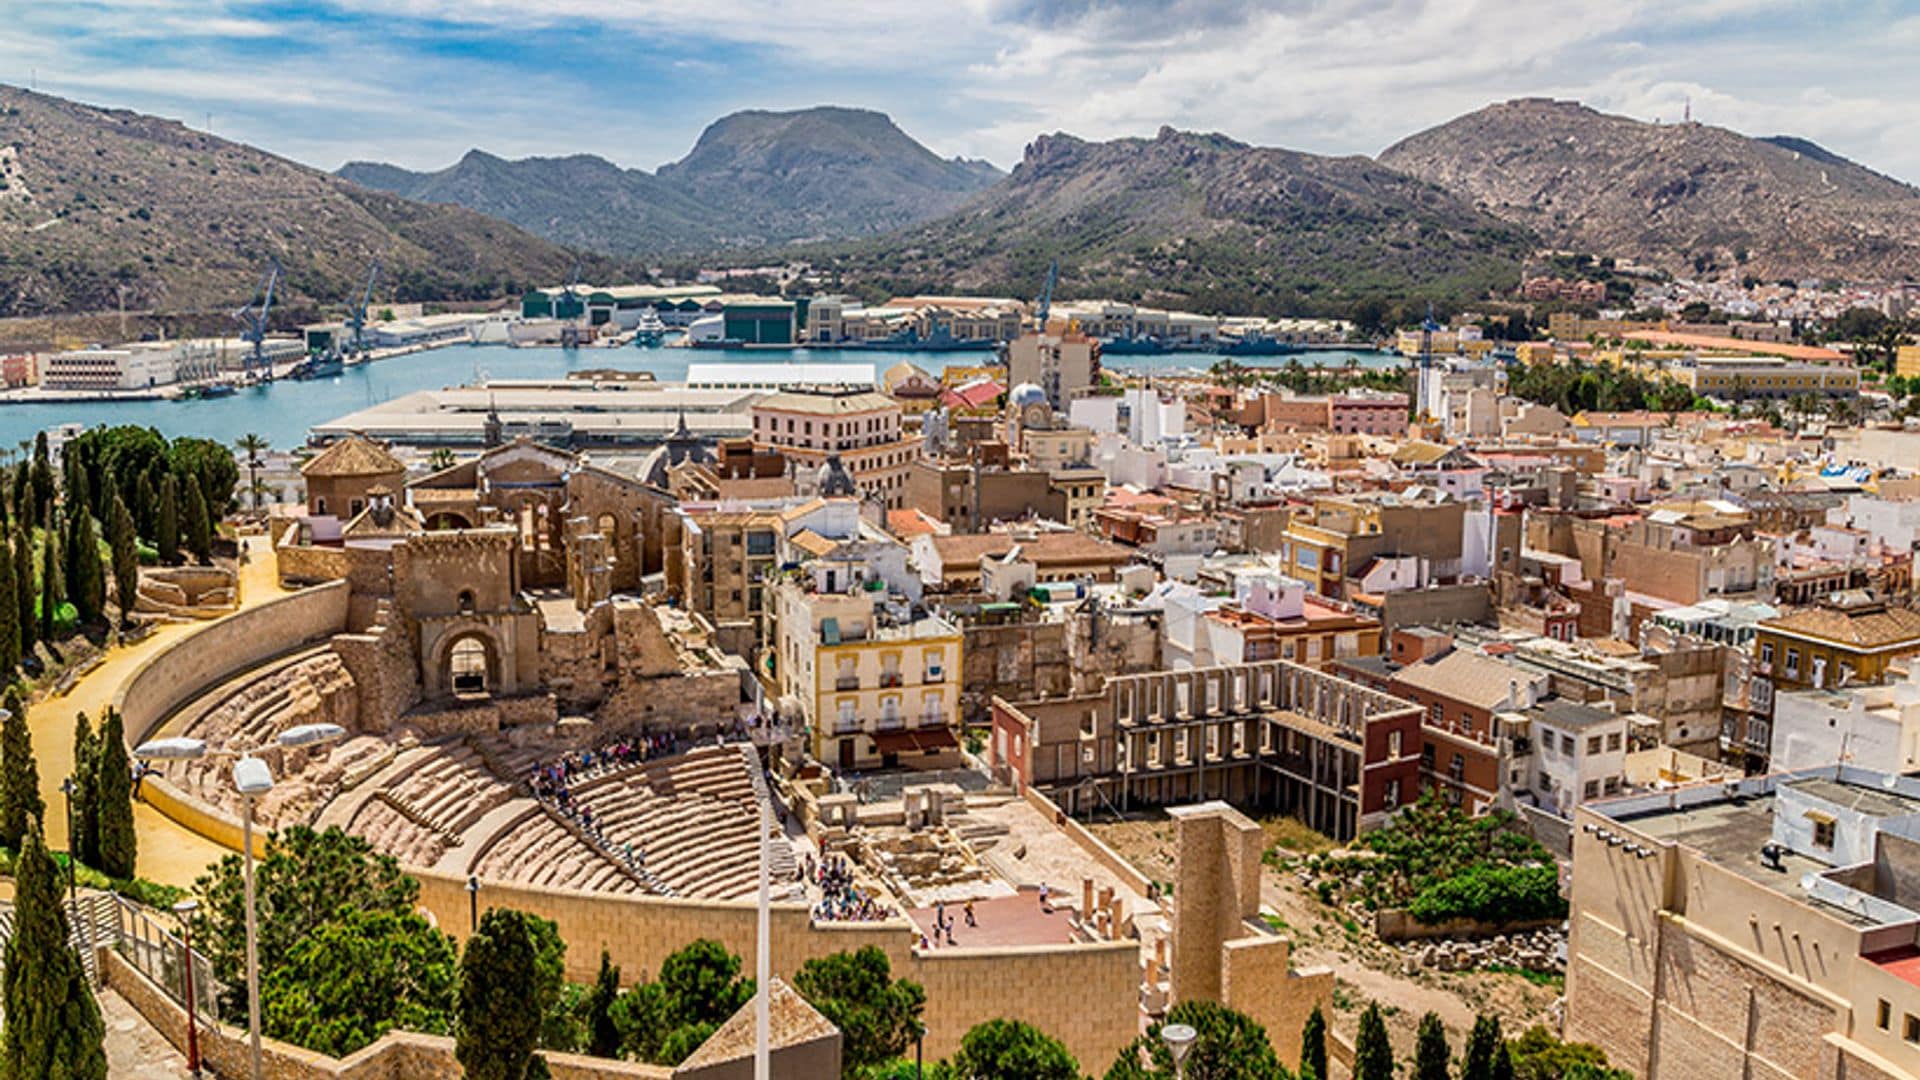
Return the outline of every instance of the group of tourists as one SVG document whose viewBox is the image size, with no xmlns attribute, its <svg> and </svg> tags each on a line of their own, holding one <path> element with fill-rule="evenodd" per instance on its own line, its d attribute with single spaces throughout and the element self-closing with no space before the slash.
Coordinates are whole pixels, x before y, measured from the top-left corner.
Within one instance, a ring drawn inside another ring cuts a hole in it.
<svg viewBox="0 0 1920 1080">
<path fill-rule="evenodd" d="M 854 883 L 852 864 L 844 856 L 830 855 L 816 861 L 810 854 L 800 868 L 802 878 L 819 888 L 823 898 L 814 906 L 813 917 L 821 921 L 877 921 L 889 918 L 894 914 L 891 907 Z"/>
<path fill-rule="evenodd" d="M 536 765 L 528 782 L 536 798 L 557 802 L 563 812 L 572 813 L 571 784 L 604 769 L 630 766 L 678 752 L 678 738 L 669 732 L 621 739 L 599 748 L 572 752 L 550 762 Z"/>
</svg>

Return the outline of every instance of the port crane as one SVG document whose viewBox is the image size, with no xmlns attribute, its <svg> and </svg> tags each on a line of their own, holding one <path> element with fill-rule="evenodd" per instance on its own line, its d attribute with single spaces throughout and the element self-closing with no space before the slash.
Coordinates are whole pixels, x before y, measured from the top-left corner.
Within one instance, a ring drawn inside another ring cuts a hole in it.
<svg viewBox="0 0 1920 1080">
<path fill-rule="evenodd" d="M 362 291 L 358 301 L 351 309 L 345 325 L 350 332 L 348 351 L 354 355 L 366 351 L 365 329 L 367 309 L 381 269 L 381 261 L 376 257 L 372 262 Z"/>
<path fill-rule="evenodd" d="M 577 286 L 579 282 L 580 266 L 577 260 L 571 270 L 567 284 L 561 294 L 561 303 L 557 305 L 554 313 L 557 317 L 562 310 L 567 311 L 566 321 L 561 330 L 561 347 L 570 349 L 577 347 L 581 341 L 581 329 L 571 321 L 584 316 L 584 307 L 576 313 L 575 306 L 578 302 Z"/>
<path fill-rule="evenodd" d="M 1042 293 L 1036 300 L 1036 332 L 1045 333 L 1053 295 L 1057 282 L 1058 270 L 1058 258 L 1050 262 Z"/>
<path fill-rule="evenodd" d="M 234 313 L 234 318 L 242 327 L 241 339 L 250 344 L 250 348 L 243 358 L 243 374 L 252 378 L 258 372 L 261 379 L 270 381 L 272 377 L 271 366 L 264 354 L 263 344 L 276 288 L 282 273 L 282 268 L 276 257 L 272 258 L 259 290 L 257 311 L 252 301 Z"/>
</svg>

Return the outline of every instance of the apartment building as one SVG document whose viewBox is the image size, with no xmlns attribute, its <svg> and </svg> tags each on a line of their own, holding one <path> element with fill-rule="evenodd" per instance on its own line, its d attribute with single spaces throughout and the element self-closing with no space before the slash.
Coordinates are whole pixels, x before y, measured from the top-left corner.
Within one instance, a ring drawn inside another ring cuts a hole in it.
<svg viewBox="0 0 1920 1080">
<path fill-rule="evenodd" d="M 1785 771 L 1842 763 L 1884 768 L 1904 774 L 1920 772 L 1920 665 L 1913 665 L 1910 674 L 1885 684 L 1787 691 L 1775 695 L 1768 761 L 1771 769 Z"/>
<path fill-rule="evenodd" d="M 904 433 L 900 403 L 870 389 L 826 387 L 816 389 L 781 391 L 763 397 L 750 407 L 755 450 L 776 450 L 802 471 L 818 472 L 831 456 L 838 458 L 863 496 L 892 509 L 902 508 L 908 467 L 919 455 L 921 437 Z"/>
<path fill-rule="evenodd" d="M 1008 380 L 1011 385 L 1031 384 L 1040 387 L 1053 408 L 1062 409 L 1081 392 L 1098 384 L 1100 367 L 1098 342 L 1082 334 L 1026 333 L 1012 340 L 1007 347 Z"/>
<path fill-rule="evenodd" d="M 1371 560 L 1382 556 L 1411 556 L 1426 560 L 1429 580 L 1451 580 L 1460 575 L 1466 504 L 1379 491 L 1314 499 L 1311 512 L 1292 516 L 1279 552 L 1282 572 L 1308 582 L 1319 595 L 1340 598 L 1347 597 L 1347 579 Z"/>
<path fill-rule="evenodd" d="M 1564 1038 L 1599 1045 L 1612 1065 L 1649 1080 L 1697 1080 L 1702 1077 L 1887 1078 L 1920 1075 L 1920 895 L 1920 782 L 1896 774 L 1842 766 L 1698 785 L 1583 805 L 1575 814 Z"/>
<path fill-rule="evenodd" d="M 820 591 L 817 582 L 787 579 L 779 583 L 774 592 L 778 637 L 772 666 L 782 710 L 797 710 L 810 735 L 812 755 L 845 771 L 898 766 L 933 768 L 956 764 L 962 655 L 960 628 L 940 617 L 857 581 L 847 592 Z"/>
<path fill-rule="evenodd" d="M 1017 703 L 995 698 L 988 760 L 996 778 L 1019 789 L 1033 786 L 1071 814 L 1100 806 L 1169 805 L 1211 799 L 1294 816 L 1340 841 L 1379 824 L 1392 809 L 1414 798 L 1418 777 L 1418 708 L 1391 696 L 1284 660 L 1111 676 L 1098 693 Z"/>
<path fill-rule="evenodd" d="M 1845 363 L 1818 363 L 1768 356 L 1731 357 L 1727 356 L 1686 357 L 1668 371 L 1697 395 L 1733 401 L 1751 399 L 1783 399 L 1803 395 L 1850 398 L 1859 392 L 1859 371 Z"/>
<path fill-rule="evenodd" d="M 1587 801 L 1619 795 L 1626 783 L 1627 719 L 1611 710 L 1564 700 L 1549 700 L 1528 711 L 1533 804 L 1561 817 L 1571 817 L 1576 808 Z"/>
</svg>

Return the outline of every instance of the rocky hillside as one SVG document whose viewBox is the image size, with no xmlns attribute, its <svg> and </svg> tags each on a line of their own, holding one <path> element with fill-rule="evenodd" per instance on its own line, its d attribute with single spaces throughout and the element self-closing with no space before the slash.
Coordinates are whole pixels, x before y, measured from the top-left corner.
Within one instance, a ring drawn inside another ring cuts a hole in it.
<svg viewBox="0 0 1920 1080">
<path fill-rule="evenodd" d="M 249 299 L 271 255 L 285 265 L 284 295 L 289 302 L 336 301 L 351 292 L 376 254 L 385 261 L 383 297 L 395 300 L 476 298 L 514 292 L 530 283 L 564 279 L 576 256 L 520 229 L 462 208 L 416 202 L 363 187 L 250 147 L 193 131 L 176 122 L 119 110 L 102 109 L 0 85 L 0 317 L 116 307 L 123 297 L 128 309 L 207 310 L 237 308 Z"/>
<path fill-rule="evenodd" d="M 1360 157 L 1334 158 L 1242 144 L 1224 136 L 1162 130 L 1156 138 L 1090 142 L 1065 135 L 1043 136 L 1030 145 L 1012 175 L 946 218 L 837 253 L 828 258 L 851 278 L 890 289 L 947 288 L 1029 296 L 1037 290 L 1050 259 L 1059 258 L 1065 294 L 1113 296 L 1215 309 L 1275 312 L 1335 310 L 1366 296 L 1437 295 L 1468 299 L 1512 282 L 1531 240 L 1524 231 L 1482 213 L 1453 195 Z"/>
<path fill-rule="evenodd" d="M 1535 231 L 1551 246 L 1632 259 L 1679 273 L 1728 269 L 1766 279 L 1815 275 L 1854 278 L 1899 278 L 1920 265 L 1920 191 L 1795 137 L 1760 139 L 1700 123 L 1657 125 L 1599 112 L 1573 102 L 1523 99 L 1491 106 L 1408 138 L 1382 152 L 1381 163 L 1445 188 L 1506 220 Z"/>
<path fill-rule="evenodd" d="M 732 114 L 708 126 L 685 159 L 662 167 L 657 174 L 622 168 L 592 155 L 508 161 L 476 150 L 448 169 L 421 174 L 378 163 L 349 163 L 339 174 L 362 185 L 416 199 L 458 204 L 507 220 L 548 238 L 618 254 L 689 254 L 724 248 L 863 236 L 927 220 L 949 211 L 1001 175 L 984 162 L 940 158 L 897 127 L 884 113 L 822 106 L 790 112 L 751 111 Z"/>
</svg>

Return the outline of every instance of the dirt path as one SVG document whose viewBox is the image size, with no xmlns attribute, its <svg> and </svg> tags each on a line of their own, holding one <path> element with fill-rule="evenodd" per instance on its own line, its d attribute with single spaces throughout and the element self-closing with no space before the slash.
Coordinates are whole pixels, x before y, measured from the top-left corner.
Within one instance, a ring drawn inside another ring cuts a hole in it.
<svg viewBox="0 0 1920 1080">
<path fill-rule="evenodd" d="M 186 1060 L 118 993 L 110 989 L 102 989 L 97 994 L 106 1030 L 105 1046 L 110 1080 L 176 1080 L 187 1075 Z"/>
<path fill-rule="evenodd" d="M 60 785 L 73 769 L 73 731 L 76 716 L 84 711 L 96 724 L 126 678 L 153 653 L 209 624 L 197 623 L 164 623 L 140 643 L 112 650 L 104 662 L 75 683 L 67 694 L 35 704 L 28 714 L 47 813 L 46 829 L 49 847 L 64 850 L 67 844 L 66 808 Z M 138 871 L 141 876 L 163 883 L 188 886 L 203 869 L 227 852 L 224 848 L 171 822 L 144 804 L 135 803 L 135 821 L 139 844 Z M 240 597 L 243 610 L 286 593 L 279 585 L 266 536 L 246 538 L 249 562 L 240 569 Z"/>
</svg>

